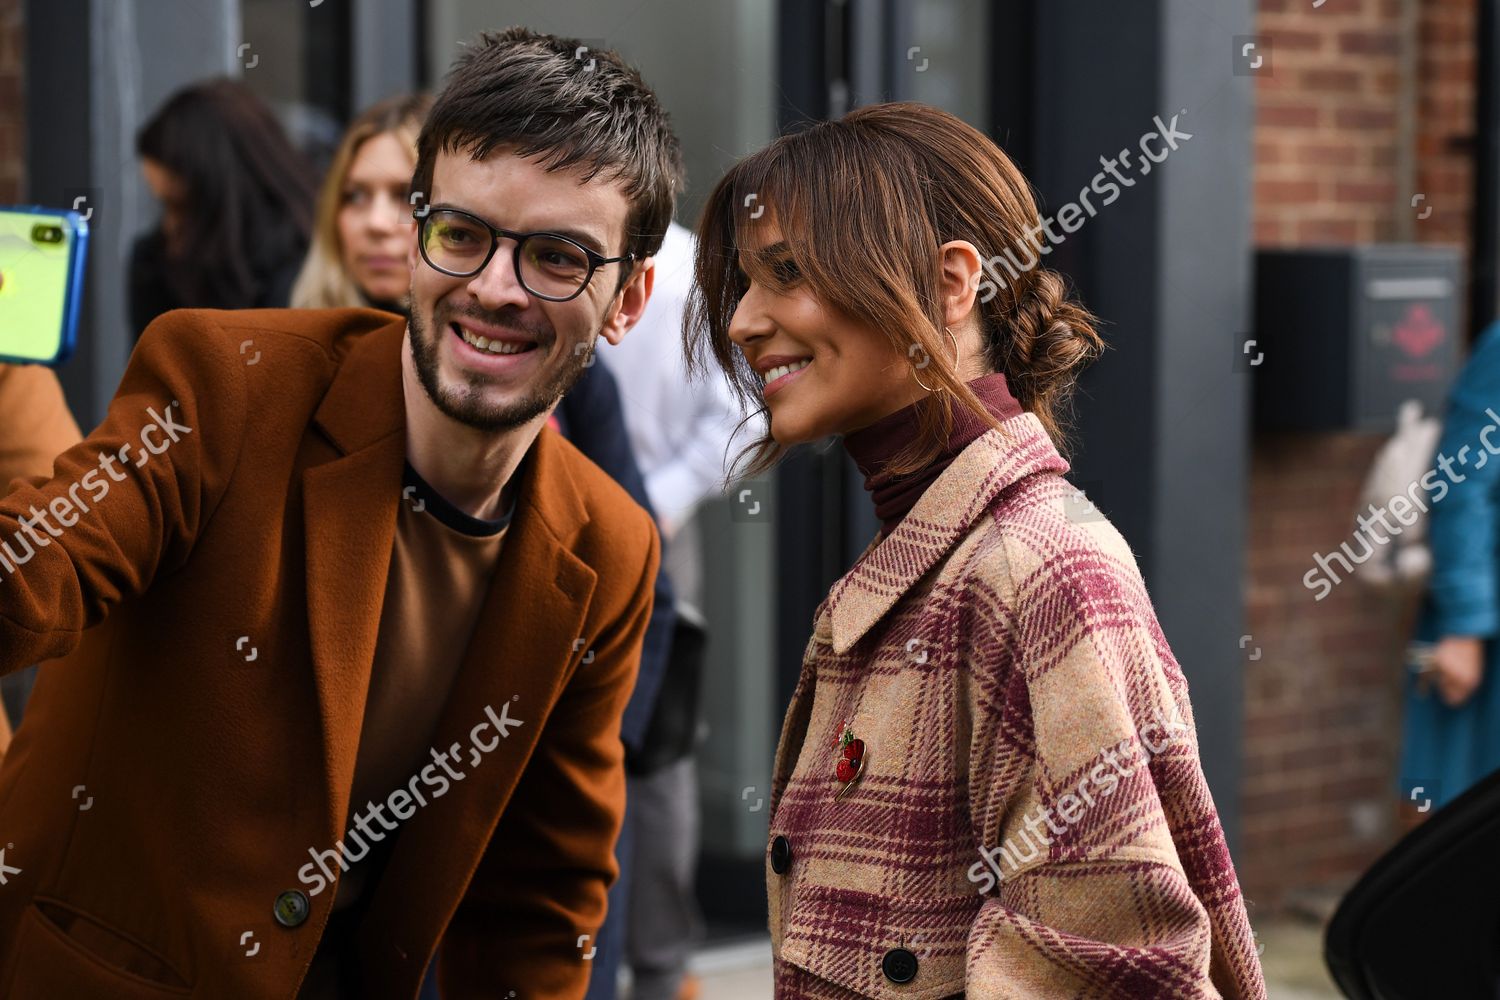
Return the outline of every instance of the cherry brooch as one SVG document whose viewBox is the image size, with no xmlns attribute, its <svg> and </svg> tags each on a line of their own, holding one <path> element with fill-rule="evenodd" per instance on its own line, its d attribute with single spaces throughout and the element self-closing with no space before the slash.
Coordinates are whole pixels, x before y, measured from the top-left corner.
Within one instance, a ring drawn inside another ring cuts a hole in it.
<svg viewBox="0 0 1500 1000">
<path fill-rule="evenodd" d="M 840 727 L 840 733 L 833 746 L 838 754 L 835 763 L 835 776 L 842 786 L 837 794 L 836 799 L 843 795 L 862 773 L 866 749 L 865 742 L 855 737 L 846 720 Z"/>
</svg>

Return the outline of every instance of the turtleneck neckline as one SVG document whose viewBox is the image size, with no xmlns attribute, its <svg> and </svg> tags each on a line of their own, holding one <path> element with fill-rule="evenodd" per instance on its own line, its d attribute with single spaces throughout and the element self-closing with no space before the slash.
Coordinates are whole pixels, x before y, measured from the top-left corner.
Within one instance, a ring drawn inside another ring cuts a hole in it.
<svg viewBox="0 0 1500 1000">
<path fill-rule="evenodd" d="M 953 420 L 949 440 L 926 466 L 905 476 L 892 477 L 884 471 L 892 458 L 918 438 L 921 430 L 917 415 L 921 401 L 910 404 L 865 427 L 844 436 L 842 444 L 865 477 L 865 487 L 875 504 L 877 517 L 882 521 L 882 537 L 888 537 L 926 491 L 965 448 L 990 428 L 979 416 L 950 396 L 949 405 Z M 1024 411 L 1009 390 L 1004 373 L 995 372 L 970 381 L 968 385 L 996 420 L 1003 421 L 1019 415 Z"/>
</svg>

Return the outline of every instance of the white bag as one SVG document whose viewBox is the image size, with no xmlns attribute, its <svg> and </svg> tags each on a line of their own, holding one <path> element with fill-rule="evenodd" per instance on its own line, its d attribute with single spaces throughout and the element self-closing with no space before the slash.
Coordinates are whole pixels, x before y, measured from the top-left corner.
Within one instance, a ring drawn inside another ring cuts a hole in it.
<svg viewBox="0 0 1500 1000">
<path fill-rule="evenodd" d="M 1433 416 L 1423 416 L 1421 402 L 1407 399 L 1398 410 L 1397 428 L 1375 457 L 1361 489 L 1358 514 L 1369 514 L 1372 505 L 1384 508 L 1394 496 L 1409 494 L 1413 483 L 1419 482 L 1432 468 L 1442 430 L 1441 420 Z M 1414 522 L 1409 525 L 1402 524 L 1399 533 L 1391 533 L 1387 544 L 1376 548 L 1371 557 L 1355 567 L 1354 574 L 1367 584 L 1378 587 L 1406 587 L 1424 580 L 1430 572 L 1432 559 L 1427 541 L 1429 497 L 1424 496 L 1422 506 L 1414 509 Z"/>
</svg>

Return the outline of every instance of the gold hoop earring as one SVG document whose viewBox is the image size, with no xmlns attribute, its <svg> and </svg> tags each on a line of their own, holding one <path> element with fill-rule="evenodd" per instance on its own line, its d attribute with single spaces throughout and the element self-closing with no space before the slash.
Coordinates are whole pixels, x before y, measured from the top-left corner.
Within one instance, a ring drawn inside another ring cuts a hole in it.
<svg viewBox="0 0 1500 1000">
<path fill-rule="evenodd" d="M 948 335 L 954 346 L 954 372 L 958 371 L 959 348 L 956 337 L 949 328 L 945 326 L 944 330 Z M 917 376 L 917 369 L 913 367 L 912 372 L 914 378 L 923 389 L 930 393 L 937 392 L 944 392 L 948 391 L 946 386 L 941 386 L 935 390 L 923 383 L 918 374 Z"/>
</svg>

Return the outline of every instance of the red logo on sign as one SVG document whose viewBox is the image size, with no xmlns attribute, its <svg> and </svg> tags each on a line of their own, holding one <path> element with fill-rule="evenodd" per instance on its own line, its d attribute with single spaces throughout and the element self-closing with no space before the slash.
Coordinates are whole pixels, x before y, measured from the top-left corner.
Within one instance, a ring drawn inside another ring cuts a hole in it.
<svg viewBox="0 0 1500 1000">
<path fill-rule="evenodd" d="M 1415 358 L 1423 357 L 1444 340 L 1444 327 L 1434 318 L 1428 304 L 1413 303 L 1395 328 L 1393 336 L 1396 343 L 1408 356 Z"/>
</svg>

